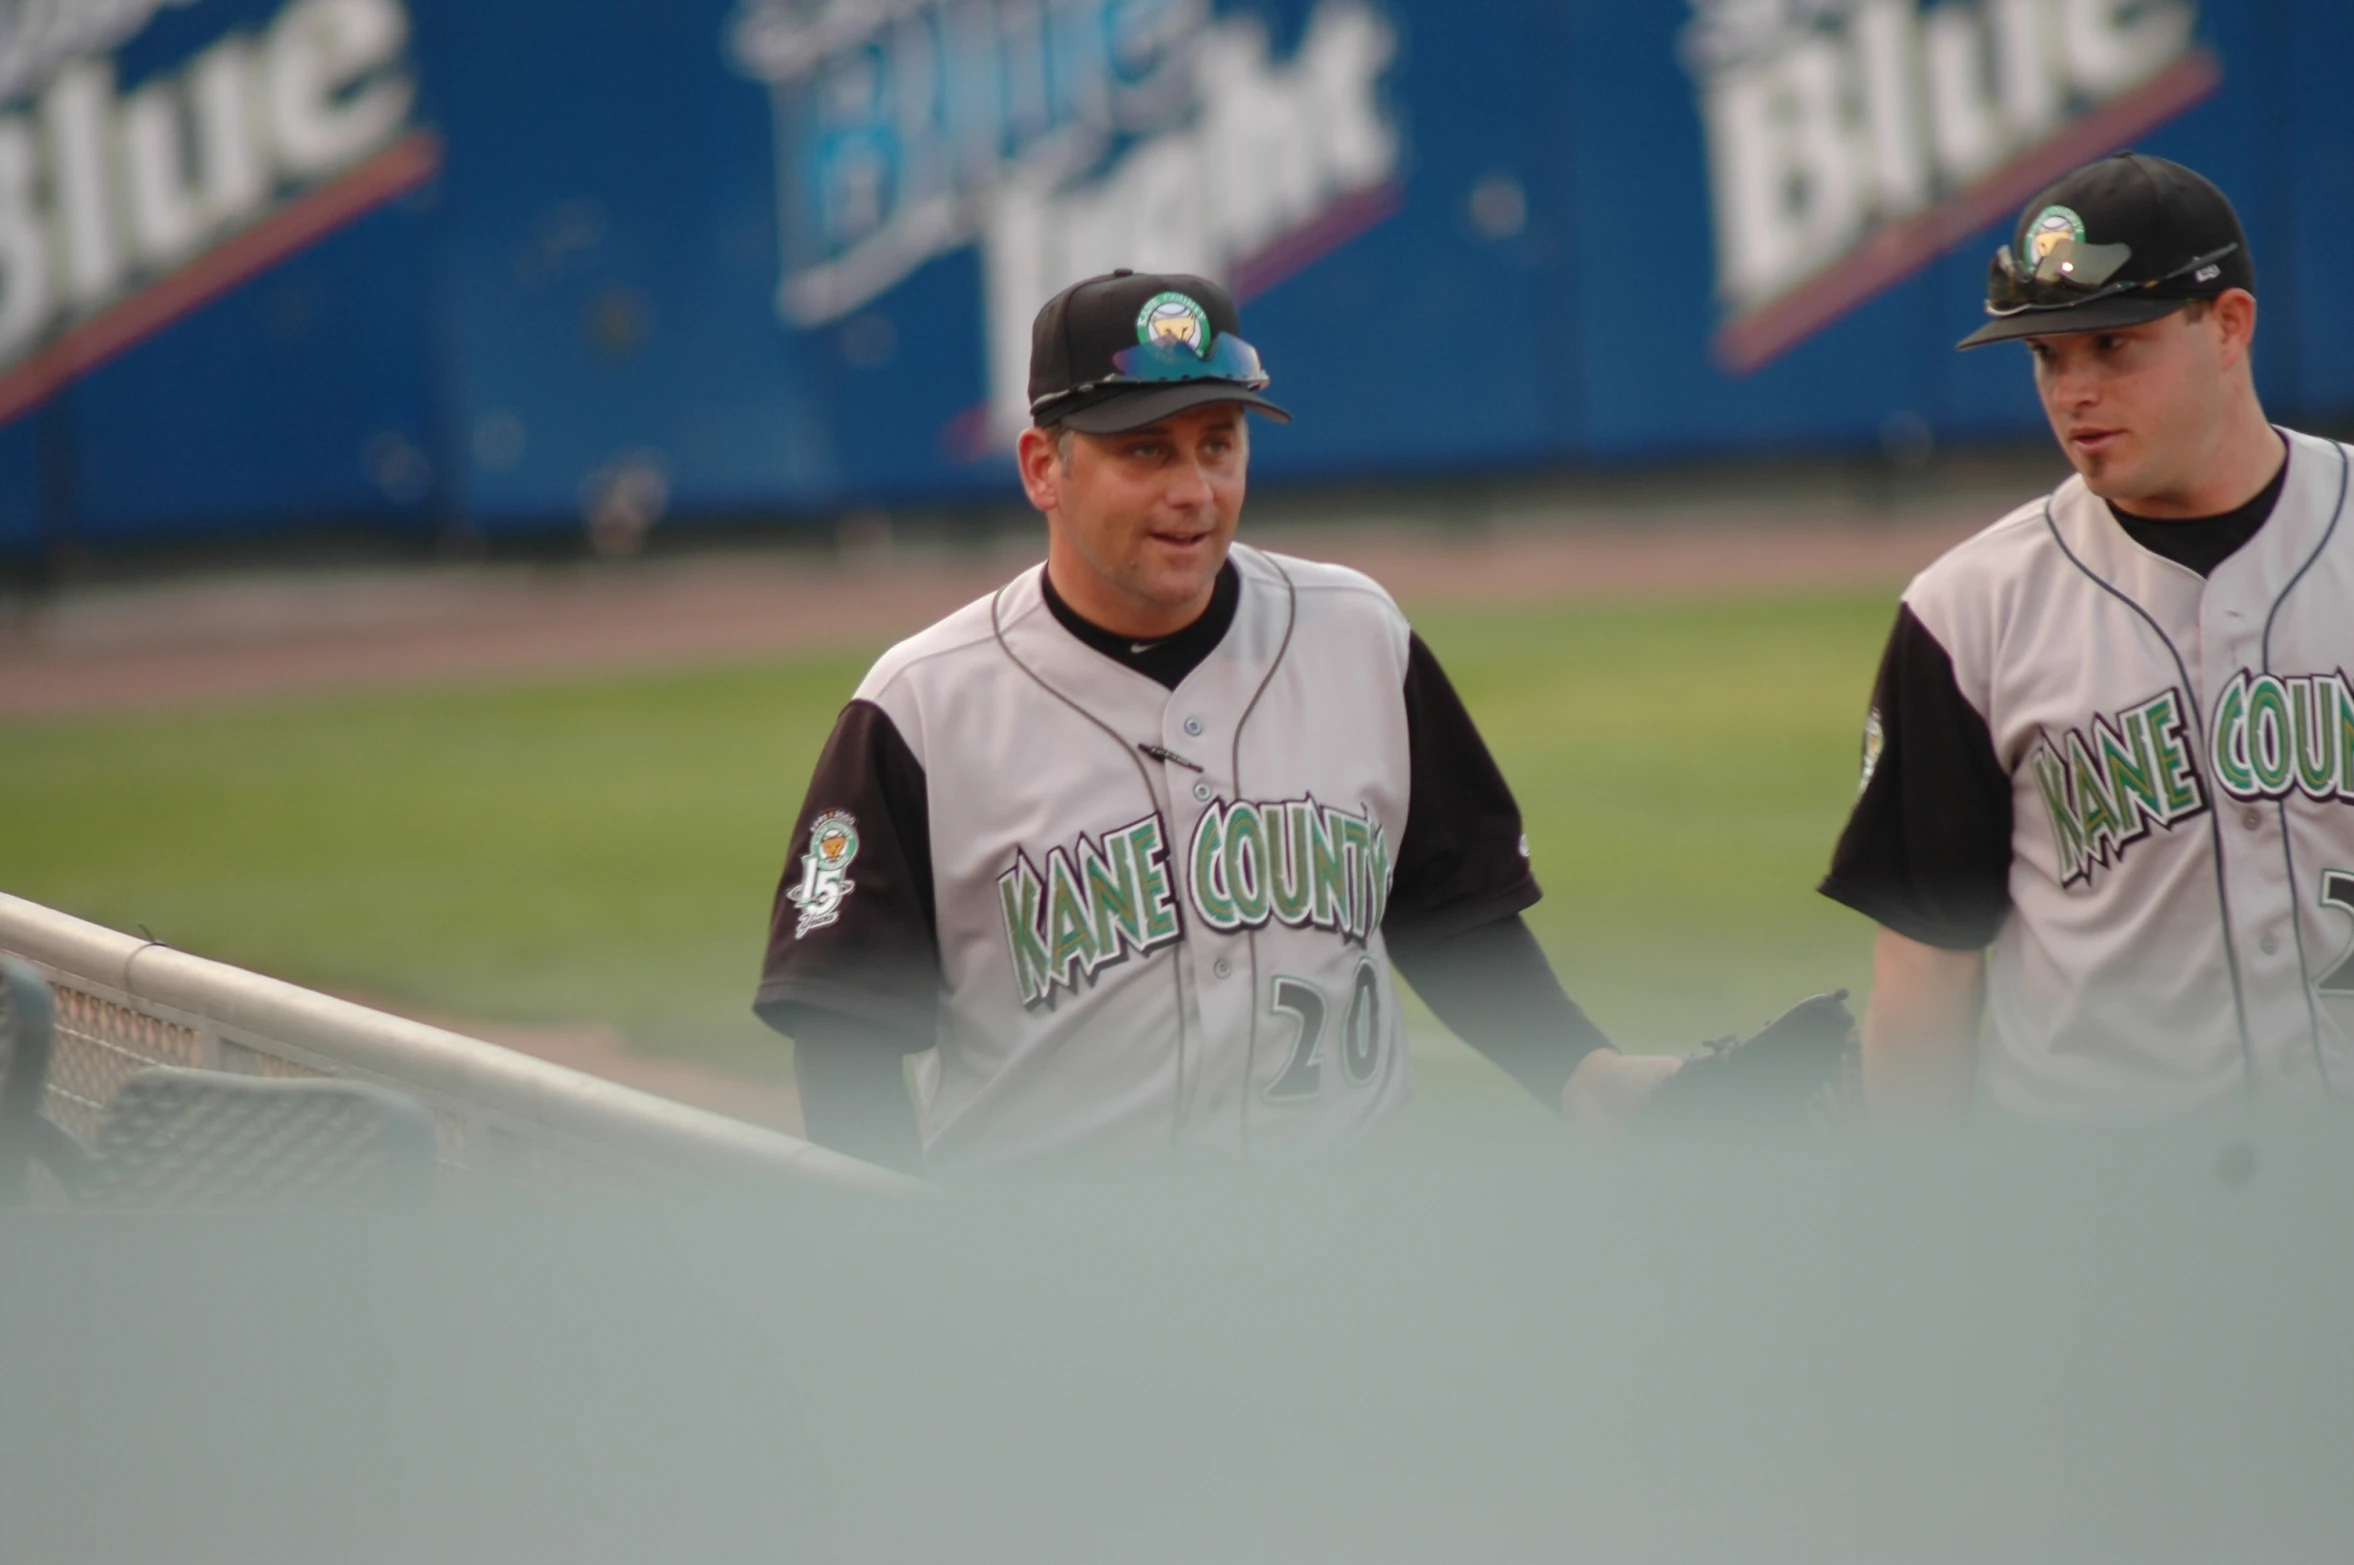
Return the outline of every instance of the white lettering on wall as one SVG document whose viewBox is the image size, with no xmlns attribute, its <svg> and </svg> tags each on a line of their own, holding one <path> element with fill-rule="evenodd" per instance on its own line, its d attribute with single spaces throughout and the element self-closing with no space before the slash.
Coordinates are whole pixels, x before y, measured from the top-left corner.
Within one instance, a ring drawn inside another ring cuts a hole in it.
<svg viewBox="0 0 2354 1565">
<path fill-rule="evenodd" d="M 1761 0 L 1693 0 L 1696 15 L 1683 41 L 1687 63 L 1698 78 L 1709 149 L 1721 296 L 1734 311 L 1755 308 L 1835 261 L 1877 227 L 1930 205 L 2053 135 L 2072 115 L 2145 83 L 2189 52 L 2197 9 L 2189 0 Z"/>
<path fill-rule="evenodd" d="M 1319 0 L 1288 59 L 1277 59 L 1265 26 L 1250 14 L 1214 15 L 1209 0 L 740 0 L 728 37 L 738 67 L 769 85 L 776 121 L 781 255 L 778 313 L 798 329 L 834 322 L 864 307 L 932 258 L 978 242 L 983 249 L 991 427 L 1003 432 L 1024 414 L 1029 325 L 1040 303 L 1074 279 L 1118 266 L 1229 275 L 1235 266 L 1315 226 L 1353 196 L 1387 189 L 1398 177 L 1400 141 L 1382 98 L 1382 81 L 1399 49 L 1394 24 L 1368 0 Z"/>
<path fill-rule="evenodd" d="M 111 50 L 143 30 L 159 11 L 192 6 L 197 0 L 12 0 L 0 9 L 0 105 L 36 89 L 66 61 Z"/>
<path fill-rule="evenodd" d="M 1168 130 L 1192 112 L 1195 49 L 1210 21 L 1207 0 L 741 0 L 727 39 L 738 69 L 768 85 L 776 127 L 780 244 L 783 260 L 777 307 L 789 324 L 807 328 L 843 318 L 901 281 L 925 261 L 975 242 L 1000 191 L 1018 184 L 1073 179 L 1092 169 L 1121 140 Z"/>
<path fill-rule="evenodd" d="M 403 129 L 413 105 L 416 86 L 402 65 L 410 24 L 400 0 L 292 0 L 260 36 L 233 31 L 175 72 L 162 73 L 118 97 L 113 62 L 105 56 L 69 60 L 43 83 L 31 112 L 0 115 L 0 364 L 16 358 L 62 315 L 88 313 L 108 303 L 139 275 L 174 266 L 265 213 L 277 189 L 329 176 L 385 146 Z M 112 0 L 116 13 L 127 14 L 130 0 Z"/>
<path fill-rule="evenodd" d="M 32 127 L 21 118 L 0 119 L 0 354 L 8 344 L 23 343 L 36 334 L 50 315 L 48 237 L 34 201 L 40 156 Z"/>
<path fill-rule="evenodd" d="M 267 45 L 270 122 L 275 148 L 287 171 L 298 178 L 313 178 L 335 171 L 385 143 L 408 118 L 415 86 L 406 75 L 378 75 L 401 56 L 408 38 L 408 17 L 395 0 L 304 0 L 284 11 L 272 27 Z"/>
<path fill-rule="evenodd" d="M 1030 323 L 1042 303 L 1070 282 L 1120 266 L 1225 277 L 1235 262 L 1302 228 L 1342 198 L 1387 186 L 1397 175 L 1400 142 L 1381 101 L 1380 83 L 1397 47 L 1388 22 L 1355 0 L 1323 0 L 1290 62 L 1274 62 L 1264 30 L 1248 17 L 1219 22 L 1200 41 L 1196 70 L 1201 105 L 1192 125 L 1143 143 L 1097 180 L 1063 189 L 1039 183 L 1007 192 L 990 214 L 984 241 L 988 302 L 991 425 L 1002 434 L 1026 421 Z"/>
</svg>

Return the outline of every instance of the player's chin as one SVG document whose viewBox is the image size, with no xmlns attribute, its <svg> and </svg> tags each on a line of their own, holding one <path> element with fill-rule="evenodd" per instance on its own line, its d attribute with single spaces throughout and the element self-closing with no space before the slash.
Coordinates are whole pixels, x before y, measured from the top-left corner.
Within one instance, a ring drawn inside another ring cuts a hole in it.
<svg viewBox="0 0 2354 1565">
<path fill-rule="evenodd" d="M 2128 504 L 2152 487 L 2145 481 L 2144 464 L 2126 460 L 2121 452 L 2113 451 L 2080 452 L 2072 448 L 2069 453 L 2071 463 L 2083 480 L 2087 490 L 2100 499 Z"/>
<path fill-rule="evenodd" d="M 1155 595 L 1178 601 L 1191 599 L 1214 577 L 1226 559 L 1231 536 L 1215 530 L 1196 534 L 1152 532 L 1145 541 L 1143 566 L 1160 590 Z"/>
<path fill-rule="evenodd" d="M 2071 464 L 2085 479 L 2089 488 L 2104 498 L 2119 498 L 2112 490 L 2130 488 L 2145 466 L 2143 443 L 2127 431 L 2102 431 L 2090 436 L 2064 438 L 2062 444 Z"/>
</svg>

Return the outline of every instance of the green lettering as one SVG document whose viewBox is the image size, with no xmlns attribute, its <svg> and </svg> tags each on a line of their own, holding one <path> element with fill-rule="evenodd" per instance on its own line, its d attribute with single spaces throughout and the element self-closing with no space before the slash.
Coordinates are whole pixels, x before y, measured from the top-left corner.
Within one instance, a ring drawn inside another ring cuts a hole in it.
<svg viewBox="0 0 2354 1565">
<path fill-rule="evenodd" d="M 2248 676 L 2243 672 L 2228 685 L 2216 708 L 2211 745 L 2212 765 L 2226 792 L 2239 797 L 2251 796 L 2257 792 L 2257 783 L 2249 763 L 2249 744 L 2246 724 L 2247 716 Z"/>
<path fill-rule="evenodd" d="M 1367 923 L 1367 933 L 1382 928 L 1390 886 L 1390 857 L 1385 832 L 1378 824 L 1373 826 L 1370 833 L 1368 855 L 1369 912 Z"/>
<path fill-rule="evenodd" d="M 2293 736 L 2292 750 L 2300 789 L 2316 800 L 2332 798 L 2337 789 L 2336 767 L 2338 748 L 2332 728 L 2336 707 L 2335 684 L 2314 676 L 2299 676 L 2290 681 Z"/>
<path fill-rule="evenodd" d="M 2072 789 L 2078 802 L 2079 818 L 2087 850 L 2093 857 L 2102 858 L 2121 841 L 2125 826 L 2115 801 L 2110 797 L 2098 765 L 2087 751 L 2079 734 L 2071 730 L 2067 739 L 2067 756 Z"/>
<path fill-rule="evenodd" d="M 2268 797 L 2286 793 L 2293 768 L 2289 742 L 2291 738 L 2287 694 L 2279 679 L 2268 674 L 2258 676 L 2250 686 L 2247 723 L 2249 760 L 2259 789 Z"/>
<path fill-rule="evenodd" d="M 2164 819 L 2149 738 L 2141 711 L 2123 715 L 2124 737 L 2112 733 L 2106 724 L 2096 721 L 2094 726 L 2095 742 L 2105 769 L 2108 793 L 2116 800 L 2127 830 L 2136 832 L 2150 819 Z"/>
<path fill-rule="evenodd" d="M 1151 949 L 1179 934 L 1177 911 L 1172 899 L 1165 863 L 1165 849 L 1160 818 L 1153 816 L 1128 829 L 1123 835 L 1132 864 L 1136 867 L 1145 936 L 1143 949 Z"/>
<path fill-rule="evenodd" d="M 2062 884 L 2068 884 L 2086 873 L 2088 861 L 2083 828 L 2068 795 L 2065 766 L 2046 744 L 2035 752 L 2032 762 L 2041 794 L 2046 804 L 2055 836 Z"/>
<path fill-rule="evenodd" d="M 1086 900 L 1093 906 L 1093 945 L 1103 961 L 1113 959 L 1121 951 L 1123 939 L 1129 948 L 1140 950 L 1146 945 L 1130 847 L 1123 835 L 1107 838 L 1104 852 L 1100 852 L 1082 835 L 1077 846 Z"/>
<path fill-rule="evenodd" d="M 2166 819 L 2170 820 L 2196 809 L 2201 802 L 2193 774 L 2190 756 L 2181 734 L 2181 717 L 2177 693 L 2170 690 L 2150 702 L 2142 711 L 2156 748 Z"/>
<path fill-rule="evenodd" d="M 1340 925 L 1350 935 L 1362 938 L 1368 932 L 1365 922 L 1370 900 L 1364 889 L 1364 882 L 1370 868 L 1368 848 L 1370 835 L 1367 823 L 1357 816 L 1343 814 L 1340 819 L 1339 832 L 1341 844 L 1348 857 L 1346 883 L 1348 899 Z"/>
<path fill-rule="evenodd" d="M 1224 810 L 1214 801 L 1204 812 L 1197 826 L 1190 855 L 1190 888 L 1194 904 L 1207 926 L 1222 931 L 1235 929 L 1240 922 L 1236 907 L 1226 892 L 1221 854 L 1224 832 Z"/>
<path fill-rule="evenodd" d="M 1259 807 L 1249 802 L 1238 801 L 1229 807 L 1223 838 L 1227 888 L 1241 922 L 1253 926 L 1264 924 L 1268 910 L 1267 850 Z"/>
<path fill-rule="evenodd" d="M 2338 738 L 2338 793 L 2340 798 L 2354 798 L 2354 689 L 2349 689 L 2343 674 L 2333 677 L 2336 731 Z"/>
<path fill-rule="evenodd" d="M 1002 911 L 1019 994 L 1025 1006 L 1033 1006 L 1051 997 L 1052 984 L 1048 953 L 1038 928 L 1040 881 L 1026 857 L 1017 852 L 1014 866 L 999 877 Z"/>
<path fill-rule="evenodd" d="M 1307 921 L 1314 900 L 1309 856 L 1311 802 L 1293 801 L 1280 805 L 1280 815 L 1271 817 L 1268 833 L 1272 906 L 1275 916 L 1285 924 L 1296 927 Z"/>
<path fill-rule="evenodd" d="M 1313 922 L 1319 927 L 1338 929 L 1344 921 L 1347 902 L 1344 858 L 1341 847 L 1341 812 L 1329 806 L 1314 809 L 1310 817 L 1310 861 L 1314 900 Z"/>
<path fill-rule="evenodd" d="M 1049 854 L 1047 881 L 1049 970 L 1058 980 L 1075 989 L 1078 984 L 1074 964 L 1081 964 L 1090 972 L 1096 964 L 1097 953 L 1089 907 L 1072 874 L 1068 857 L 1058 847 Z"/>
</svg>

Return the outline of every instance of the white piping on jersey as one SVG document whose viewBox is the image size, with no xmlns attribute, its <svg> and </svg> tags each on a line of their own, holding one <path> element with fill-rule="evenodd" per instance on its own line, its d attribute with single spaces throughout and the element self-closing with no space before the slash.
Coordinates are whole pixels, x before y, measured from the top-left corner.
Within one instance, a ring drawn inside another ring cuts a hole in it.
<svg viewBox="0 0 2354 1565">
<path fill-rule="evenodd" d="M 2329 525 L 2311 553 L 2283 587 L 2267 615 L 2260 651 L 2260 671 L 2270 675 L 2270 648 L 2273 631 L 2283 604 L 2333 540 L 2345 510 L 2350 476 L 2354 476 L 2344 444 L 2335 445 L 2341 466 L 2340 491 Z M 2294 916 L 2288 921 L 2296 948 L 2308 1015 L 2309 1033 L 2316 1064 L 2325 1091 L 2335 1091 L 2319 1036 L 2318 1003 L 2304 940 L 2303 921 Z M 2294 857 L 2294 846 L 2287 816 L 2287 801 L 2285 797 L 2275 803 L 2281 835 L 2287 884 L 2294 899 L 2299 882 Z"/>
</svg>

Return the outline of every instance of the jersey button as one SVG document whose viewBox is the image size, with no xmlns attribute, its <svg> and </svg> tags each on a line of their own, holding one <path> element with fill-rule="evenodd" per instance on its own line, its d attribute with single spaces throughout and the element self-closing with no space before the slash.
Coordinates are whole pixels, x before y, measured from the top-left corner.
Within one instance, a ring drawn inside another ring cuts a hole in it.
<svg viewBox="0 0 2354 1565">
<path fill-rule="evenodd" d="M 1193 795 L 1197 801 L 1206 802 L 1211 799 L 1213 791 L 1210 785 L 1206 782 L 1197 782 L 1193 788 Z"/>
<path fill-rule="evenodd" d="M 2243 812 L 2241 819 L 2244 828 L 2251 831 L 2258 830 L 2262 823 L 2261 811 L 2251 807 Z"/>
<path fill-rule="evenodd" d="M 2259 948 L 2264 954 L 2269 955 L 2275 954 L 2279 947 L 2279 941 L 2275 934 L 2268 932 L 2259 939 Z"/>
<path fill-rule="evenodd" d="M 1215 976 L 1221 980 L 1231 976 L 1232 970 L 1232 965 L 1226 958 L 1219 958 L 1214 961 L 1212 970 Z"/>
<path fill-rule="evenodd" d="M 1199 737 L 1204 731 L 1202 721 L 1197 717 L 1187 717 L 1183 723 L 1184 732 L 1190 736 Z"/>
</svg>

